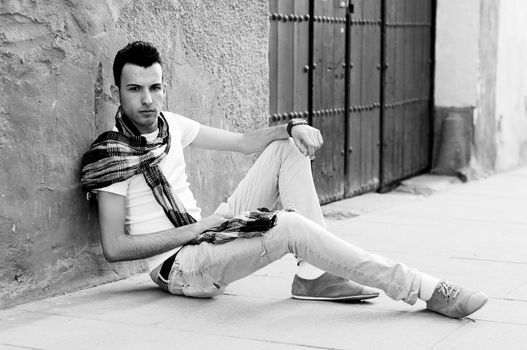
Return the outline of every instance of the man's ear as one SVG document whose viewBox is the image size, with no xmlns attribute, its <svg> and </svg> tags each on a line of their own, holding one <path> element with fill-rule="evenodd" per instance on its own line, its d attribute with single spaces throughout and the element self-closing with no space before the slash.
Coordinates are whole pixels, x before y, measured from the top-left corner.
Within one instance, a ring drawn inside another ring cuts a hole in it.
<svg viewBox="0 0 527 350">
<path fill-rule="evenodd" d="M 117 86 L 113 85 L 111 85 L 110 90 L 112 99 L 116 101 L 120 101 L 120 99 L 119 88 Z"/>
</svg>

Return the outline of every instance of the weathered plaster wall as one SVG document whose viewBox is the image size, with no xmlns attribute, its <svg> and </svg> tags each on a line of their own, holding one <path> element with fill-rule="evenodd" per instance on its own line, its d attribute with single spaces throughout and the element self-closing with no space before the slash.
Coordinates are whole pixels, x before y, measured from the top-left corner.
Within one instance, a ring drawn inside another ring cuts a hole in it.
<svg viewBox="0 0 527 350">
<path fill-rule="evenodd" d="M 498 171 L 516 167 L 521 164 L 527 164 L 527 72 L 525 68 L 527 60 L 527 37 L 523 29 L 525 25 L 525 18 L 527 18 L 527 2 L 520 0 L 502 0 L 499 9 L 500 18 L 499 25 L 497 77 L 496 88 L 496 130 L 497 156 L 496 167 Z"/>
<path fill-rule="evenodd" d="M 459 1 L 438 1 L 437 17 L 436 64 L 435 81 L 436 125 L 441 123 L 441 117 L 464 109 L 464 124 L 473 129 L 472 136 L 471 159 L 469 172 L 475 175 L 512 168 L 527 163 L 527 109 L 527 72 L 524 68 L 524 63 L 527 59 L 527 39 L 520 29 L 527 12 L 527 3 L 520 0 L 461 0 Z M 440 129 L 436 127 L 436 138 L 440 138 Z"/>
<path fill-rule="evenodd" d="M 463 177 L 467 175 L 471 156 L 472 140 L 466 140 L 467 135 L 473 135 L 474 124 L 473 120 L 478 102 L 479 86 L 479 59 L 480 49 L 478 40 L 480 36 L 480 0 L 466 0 L 454 1 L 438 0 L 436 11 L 436 45 L 434 95 L 435 100 L 432 171 L 440 173 L 457 174 Z M 449 123 L 444 122 L 449 119 Z"/>
<path fill-rule="evenodd" d="M 479 74 L 476 87 L 478 88 L 478 99 L 474 109 L 474 118 L 473 123 L 474 133 L 472 159 L 471 164 L 472 172 L 477 175 L 483 173 L 494 171 L 496 164 L 497 145 L 496 140 L 496 76 L 498 53 L 499 0 L 482 0 L 480 7 L 480 35 L 478 39 L 479 47 Z"/>
<path fill-rule="evenodd" d="M 435 74 L 435 105 L 442 107 L 471 107 L 476 105 L 477 99 L 477 82 L 479 71 L 479 51 L 478 40 L 480 32 L 479 24 L 480 20 L 480 0 L 460 0 L 454 1 L 438 0 L 436 14 L 436 41 Z"/>
<path fill-rule="evenodd" d="M 267 124 L 268 94 L 267 38 L 268 34 L 267 5 L 266 1 L 126 0 L 54 0 L 5 0 L 0 2 L 0 208 L 0 298 L 2 306 L 120 278 L 144 269 L 141 263 L 107 264 L 101 255 L 95 204 L 87 201 L 78 186 L 79 161 L 82 154 L 96 135 L 110 128 L 117 103 L 110 96 L 111 66 L 115 52 L 129 41 L 138 39 L 151 41 L 159 47 L 165 60 L 164 76 L 168 84 L 167 109 L 186 115 L 201 122 L 233 130 L 246 130 Z M 252 162 L 252 157 L 187 150 L 191 184 L 206 215 L 229 194 Z"/>
</svg>

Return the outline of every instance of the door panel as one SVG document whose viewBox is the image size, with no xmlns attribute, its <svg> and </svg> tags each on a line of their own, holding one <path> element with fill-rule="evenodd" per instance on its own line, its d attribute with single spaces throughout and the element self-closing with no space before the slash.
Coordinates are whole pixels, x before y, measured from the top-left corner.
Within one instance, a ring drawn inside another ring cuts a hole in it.
<svg viewBox="0 0 527 350">
<path fill-rule="evenodd" d="M 432 31 L 433 15 L 432 10 L 433 0 L 385 0 L 385 60 L 387 67 L 383 86 L 384 92 L 383 126 L 382 181 L 384 186 L 425 171 L 430 166 L 430 137 L 431 95 Z"/>
<path fill-rule="evenodd" d="M 350 48 L 350 60 L 349 119 L 349 136 L 347 180 L 348 181 L 347 196 L 353 195 L 376 189 L 379 183 L 379 157 L 380 135 L 380 108 L 381 30 L 381 0 L 361 0 L 354 2 L 354 12 L 352 17 L 349 42 Z"/>
<path fill-rule="evenodd" d="M 345 148 L 344 110 L 345 104 L 344 69 L 343 65 L 344 61 L 346 40 L 345 35 L 345 25 L 346 7 L 341 7 L 342 0 L 327 0 L 325 1 L 315 1 L 314 14 L 313 62 L 316 66 L 313 72 L 313 126 L 320 130 L 324 139 L 324 146 L 319 150 L 313 163 L 313 170 L 315 183 L 321 202 L 324 203 L 344 198 L 345 194 L 345 170 L 344 166 Z"/>
<path fill-rule="evenodd" d="M 303 68 L 309 64 L 309 32 L 308 28 L 309 0 L 270 0 L 269 5 L 270 30 L 269 43 L 269 74 L 270 94 L 269 111 L 271 115 L 270 121 L 271 125 L 283 124 L 293 117 L 308 117 L 308 91 L 309 87 L 307 71 Z"/>
</svg>

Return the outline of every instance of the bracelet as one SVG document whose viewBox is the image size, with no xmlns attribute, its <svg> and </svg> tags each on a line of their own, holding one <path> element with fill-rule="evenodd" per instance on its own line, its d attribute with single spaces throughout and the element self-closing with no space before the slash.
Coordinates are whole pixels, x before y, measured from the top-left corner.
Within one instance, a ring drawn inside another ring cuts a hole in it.
<svg viewBox="0 0 527 350">
<path fill-rule="evenodd" d="M 299 125 L 308 125 L 308 123 L 306 120 L 302 119 L 293 119 L 288 122 L 287 127 L 286 129 L 289 136 L 292 137 L 292 136 L 291 132 L 293 127 Z"/>
</svg>

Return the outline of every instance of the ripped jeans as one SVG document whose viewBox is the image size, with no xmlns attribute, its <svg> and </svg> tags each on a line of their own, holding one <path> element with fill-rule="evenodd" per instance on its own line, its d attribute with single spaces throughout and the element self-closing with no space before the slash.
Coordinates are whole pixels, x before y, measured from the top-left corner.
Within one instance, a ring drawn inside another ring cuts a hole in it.
<svg viewBox="0 0 527 350">
<path fill-rule="evenodd" d="M 310 161 L 299 152 L 291 139 L 272 142 L 261 155 L 227 201 L 219 206 L 216 212 L 230 218 L 241 212 L 262 207 L 275 208 L 279 200 L 284 208 L 293 208 L 297 212 L 282 212 L 278 214 L 276 225 L 263 236 L 247 239 L 241 238 L 224 244 L 216 245 L 206 243 L 183 247 L 178 253 L 169 275 L 168 289 L 170 293 L 194 297 L 212 297 L 222 293 L 229 283 L 245 277 L 290 253 L 325 271 L 354 281 L 361 284 L 383 290 L 390 298 L 414 304 L 417 299 L 421 278 L 421 273 L 404 265 L 378 255 L 370 253 L 339 238 L 327 231 L 312 179 Z"/>
</svg>

